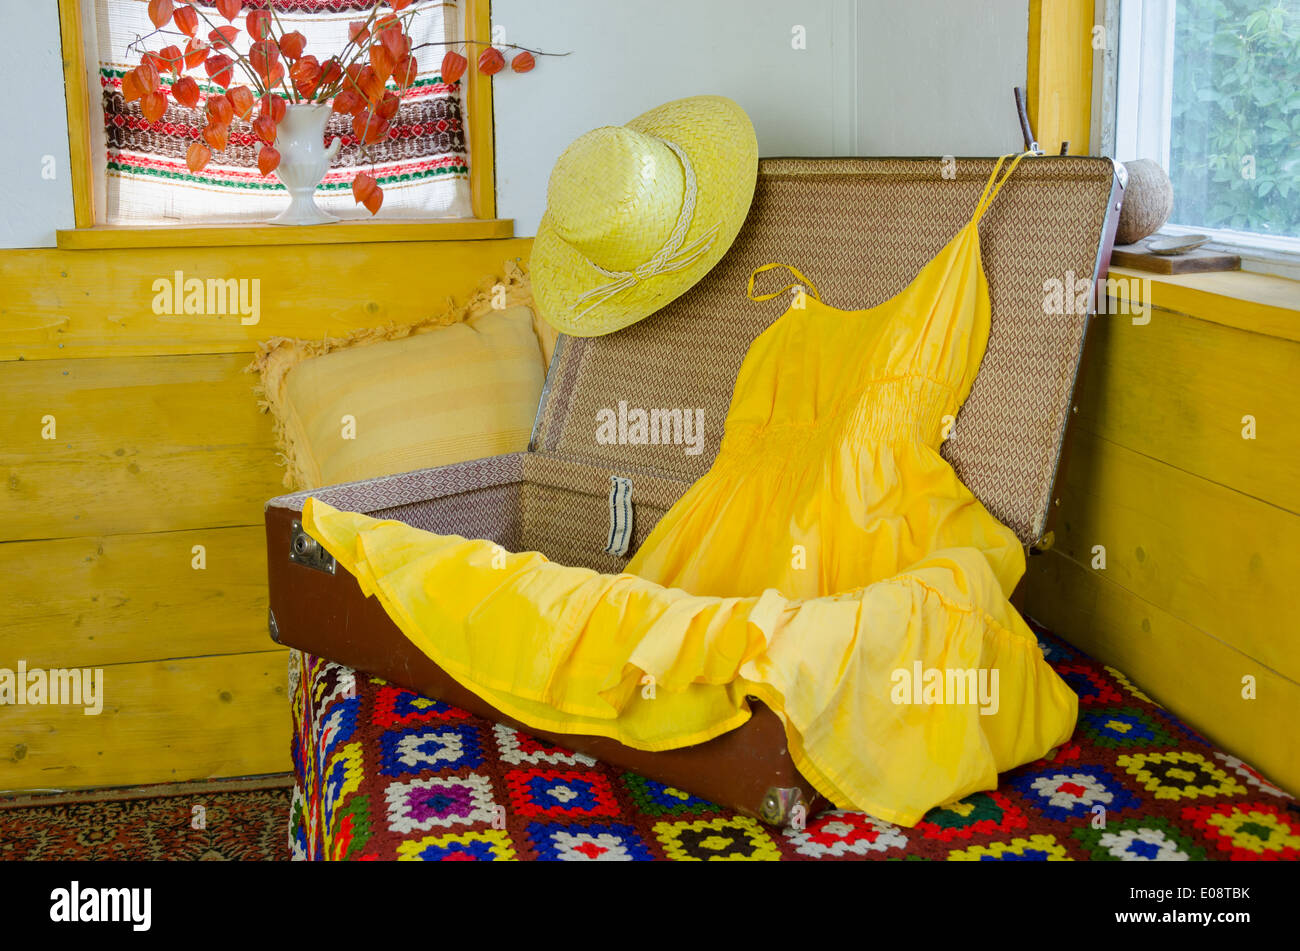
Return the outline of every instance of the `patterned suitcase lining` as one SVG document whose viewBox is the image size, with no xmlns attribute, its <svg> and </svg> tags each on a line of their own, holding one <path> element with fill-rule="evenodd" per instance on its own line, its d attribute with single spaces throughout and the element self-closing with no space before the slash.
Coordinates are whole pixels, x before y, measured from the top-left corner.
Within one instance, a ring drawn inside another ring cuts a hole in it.
<svg viewBox="0 0 1300 951">
<path fill-rule="evenodd" d="M 314 497 L 336 508 L 368 514 L 477 489 L 503 486 L 521 481 L 524 453 L 513 453 L 455 464 L 291 493 L 274 498 L 266 503 L 267 508 L 284 508 L 300 510 L 308 497 Z"/>
<path fill-rule="evenodd" d="M 537 550 L 556 561 L 610 573 L 620 573 L 662 515 L 689 487 L 689 483 L 630 468 L 615 470 L 537 452 L 499 457 L 291 494 L 274 499 L 267 505 L 298 510 L 309 495 L 335 507 L 365 513 L 375 518 L 400 520 L 426 531 L 492 540 L 510 551 Z M 613 473 L 633 478 L 633 541 L 625 558 L 604 554 L 606 500 Z"/>
</svg>

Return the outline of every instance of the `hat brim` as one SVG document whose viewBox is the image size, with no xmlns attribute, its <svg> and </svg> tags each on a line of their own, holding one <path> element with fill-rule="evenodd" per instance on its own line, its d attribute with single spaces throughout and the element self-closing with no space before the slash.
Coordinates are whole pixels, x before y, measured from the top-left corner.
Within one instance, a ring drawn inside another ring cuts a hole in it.
<svg viewBox="0 0 1300 951">
<path fill-rule="evenodd" d="M 718 232 L 709 248 L 686 267 L 640 281 L 591 308 L 578 300 L 583 294 L 608 282 L 609 278 L 594 268 L 591 262 L 558 235 L 548 213 L 543 216 L 531 250 L 530 269 L 534 295 L 542 317 L 559 331 L 574 336 L 597 336 L 619 330 L 649 316 L 694 286 L 722 257 L 734 241 L 748 213 L 756 184 L 758 149 L 752 122 L 738 104 L 722 96 L 698 96 L 666 103 L 625 124 L 628 128 L 673 142 L 685 151 L 696 173 L 698 202 L 684 244 L 688 244 L 716 225 Z"/>
</svg>

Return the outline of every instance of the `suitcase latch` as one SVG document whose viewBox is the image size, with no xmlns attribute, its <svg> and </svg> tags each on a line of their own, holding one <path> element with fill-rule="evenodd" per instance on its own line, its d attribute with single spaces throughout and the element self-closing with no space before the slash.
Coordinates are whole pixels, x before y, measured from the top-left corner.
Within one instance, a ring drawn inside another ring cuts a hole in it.
<svg viewBox="0 0 1300 951">
<path fill-rule="evenodd" d="M 760 807 L 760 819 L 773 826 L 785 826 L 790 823 L 796 811 L 802 809 L 807 812 L 802 789 L 798 787 L 769 787 Z"/>
<path fill-rule="evenodd" d="M 336 564 L 335 558 L 324 549 L 304 530 L 300 521 L 294 519 L 292 523 L 289 558 L 291 562 L 332 575 L 335 574 Z"/>
</svg>

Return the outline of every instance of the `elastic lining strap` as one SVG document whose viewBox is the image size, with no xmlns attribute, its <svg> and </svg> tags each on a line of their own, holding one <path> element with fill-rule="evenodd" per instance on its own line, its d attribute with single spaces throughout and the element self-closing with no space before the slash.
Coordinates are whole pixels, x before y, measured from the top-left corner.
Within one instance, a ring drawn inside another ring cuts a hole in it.
<svg viewBox="0 0 1300 951">
<path fill-rule="evenodd" d="M 605 552 L 609 554 L 621 557 L 626 555 L 632 535 L 632 483 L 630 479 L 617 476 L 610 476 L 611 486 L 609 497 L 609 530 Z"/>
</svg>

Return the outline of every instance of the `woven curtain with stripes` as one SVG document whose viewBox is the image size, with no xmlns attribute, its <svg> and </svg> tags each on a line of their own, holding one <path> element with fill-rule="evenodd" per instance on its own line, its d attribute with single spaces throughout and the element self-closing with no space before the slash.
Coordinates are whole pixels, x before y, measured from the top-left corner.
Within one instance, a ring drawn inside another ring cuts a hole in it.
<svg viewBox="0 0 1300 951">
<path fill-rule="evenodd" d="M 97 194 L 103 198 L 98 210 L 100 222 L 117 225 L 142 224 L 234 223 L 264 220 L 278 214 L 288 203 L 288 194 L 275 176 L 261 176 L 256 160 L 259 143 L 249 121 L 233 120 L 228 146 L 197 174 L 187 169 L 186 148 L 201 137 L 204 121 L 200 110 L 177 105 L 169 95 L 166 113 L 154 124 L 143 118 L 139 102 L 124 103 L 121 88 L 123 73 L 139 64 L 141 52 L 173 44 L 184 47 L 186 37 L 173 27 L 140 43 L 155 30 L 147 15 L 147 0 L 93 0 L 95 44 L 103 114 L 103 136 L 96 143 L 104 160 L 98 164 Z M 370 147 L 369 158 L 361 155 L 348 115 L 331 116 L 325 139 L 342 138 L 342 150 L 317 192 L 317 204 L 324 210 L 346 218 L 370 218 L 353 200 L 349 187 L 356 170 L 369 171 L 386 191 L 381 218 L 470 217 L 469 158 L 461 83 L 445 84 L 438 73 L 446 46 L 426 46 L 415 51 L 420 70 L 416 82 L 405 91 L 389 139 Z M 285 31 L 299 30 L 307 39 L 306 50 L 322 60 L 342 51 L 348 40 L 348 22 L 366 18 L 374 0 L 272 0 Z M 462 38 L 460 0 L 417 0 L 402 13 L 416 12 L 408 30 L 413 46 Z M 192 0 L 212 24 L 226 25 L 213 0 Z M 235 48 L 245 54 L 250 42 L 242 12 L 233 23 L 241 30 Z M 201 67 L 188 72 L 204 92 L 215 89 Z M 269 8 L 269 0 L 246 0 L 244 10 Z M 212 27 L 201 19 L 199 35 L 205 37 Z M 161 83 L 168 91 L 173 77 L 164 73 Z"/>
</svg>

